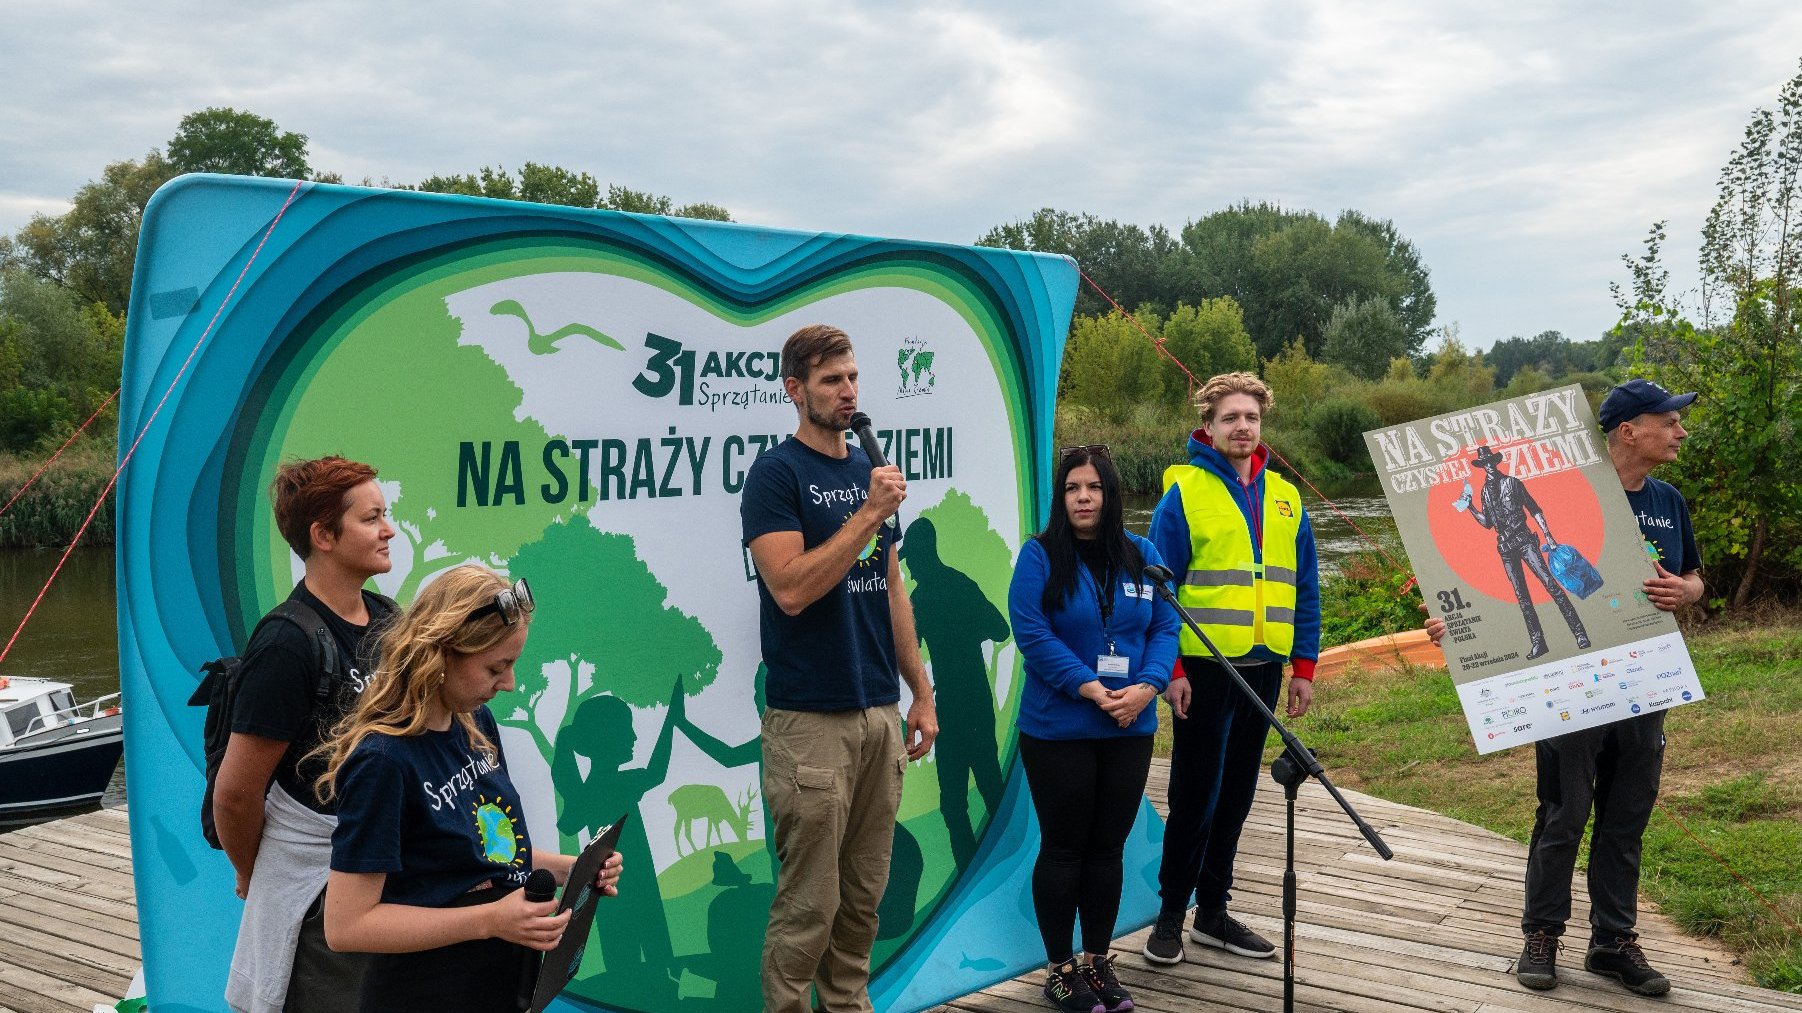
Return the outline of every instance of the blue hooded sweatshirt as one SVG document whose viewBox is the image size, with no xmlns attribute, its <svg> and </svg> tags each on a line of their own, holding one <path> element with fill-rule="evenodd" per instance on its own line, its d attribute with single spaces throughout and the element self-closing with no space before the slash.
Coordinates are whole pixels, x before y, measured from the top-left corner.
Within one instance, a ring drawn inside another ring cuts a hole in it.
<svg viewBox="0 0 1802 1013">
<path fill-rule="evenodd" d="M 1291 657 L 1286 658 L 1259 644 L 1248 657 L 1275 662 L 1293 661 L 1295 677 L 1311 679 L 1318 656 L 1321 619 L 1317 555 L 1309 515 L 1304 507 L 1297 535 L 1297 598 L 1295 608 L 1295 635 Z M 1189 463 L 1219 477 L 1233 493 L 1250 534 L 1256 561 L 1262 562 L 1261 539 L 1265 480 L 1264 473 L 1269 456 L 1268 448 L 1261 443 L 1253 454 L 1251 481 L 1243 483 L 1229 460 L 1213 447 L 1205 431 L 1196 429 L 1188 440 Z M 1180 577 L 1189 567 L 1192 545 L 1179 485 L 1167 490 L 1155 508 L 1149 531 L 1150 539 L 1169 568 Z"/>
</svg>

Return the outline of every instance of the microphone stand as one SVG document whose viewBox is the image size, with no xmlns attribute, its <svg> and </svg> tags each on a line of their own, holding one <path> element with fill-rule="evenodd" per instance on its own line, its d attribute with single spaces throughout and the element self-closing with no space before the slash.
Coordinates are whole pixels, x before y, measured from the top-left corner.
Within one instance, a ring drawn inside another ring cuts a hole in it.
<svg viewBox="0 0 1802 1013">
<path fill-rule="evenodd" d="M 1285 748 L 1272 765 L 1273 778 L 1284 786 L 1287 801 L 1286 856 L 1283 900 L 1284 938 L 1284 1011 L 1290 1013 L 1294 1010 L 1294 937 L 1297 908 L 1297 883 L 1295 869 L 1295 802 L 1300 784 L 1311 776 L 1322 785 L 1380 857 L 1386 861 L 1393 859 L 1393 853 L 1375 829 L 1368 824 L 1330 780 L 1320 762 L 1277 717 L 1182 607 L 1170 585 L 1173 575 L 1166 567 L 1145 567 L 1144 575 L 1173 608 L 1186 626 L 1210 652 L 1217 664 L 1229 674 L 1243 695 L 1279 735 Z"/>
</svg>

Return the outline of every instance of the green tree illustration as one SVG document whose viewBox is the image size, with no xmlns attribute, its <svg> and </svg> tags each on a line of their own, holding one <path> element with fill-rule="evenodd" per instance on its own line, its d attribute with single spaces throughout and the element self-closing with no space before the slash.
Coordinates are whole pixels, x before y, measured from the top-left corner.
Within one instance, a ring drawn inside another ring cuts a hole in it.
<svg viewBox="0 0 1802 1013">
<path fill-rule="evenodd" d="M 567 703 L 553 725 L 565 725 L 583 699 L 607 693 L 637 708 L 666 705 L 678 679 L 683 696 L 694 696 L 717 678 L 722 652 L 700 621 L 667 603 L 668 592 L 639 557 L 630 536 L 598 532 L 582 514 L 547 527 L 541 538 L 522 547 L 512 561 L 510 572 L 528 579 L 540 604 L 524 654 L 516 666 L 520 707 L 499 721 L 529 733 L 548 763 L 553 755 L 552 741 L 540 722 L 539 705 L 552 698 L 551 672 L 558 672 L 568 681 L 561 696 Z M 583 686 L 584 666 L 593 665 L 593 680 Z"/>
</svg>

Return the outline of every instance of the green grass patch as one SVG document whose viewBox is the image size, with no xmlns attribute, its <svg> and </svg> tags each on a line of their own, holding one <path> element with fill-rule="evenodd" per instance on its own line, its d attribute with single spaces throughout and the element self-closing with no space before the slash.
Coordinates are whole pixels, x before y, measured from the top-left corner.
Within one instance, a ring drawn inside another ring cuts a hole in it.
<svg viewBox="0 0 1802 1013">
<path fill-rule="evenodd" d="M 1802 938 L 1784 923 L 1802 925 L 1802 751 L 1802 613 L 1766 612 L 1755 621 L 1719 622 L 1685 632 L 1708 699 L 1670 712 L 1660 804 L 1644 837 L 1641 892 L 1687 932 L 1713 938 L 1742 960 L 1756 982 L 1766 987 L 1802 993 Z M 1319 682 L 1312 711 L 1291 726 L 1320 756 L 1336 784 L 1450 816 L 1524 842 L 1530 835 L 1535 806 L 1533 750 L 1526 746 L 1478 757 L 1451 682 L 1443 670 L 1404 668 L 1385 672 L 1350 671 Z M 1169 755 L 1168 720 L 1160 723 L 1157 753 Z M 1734 875 L 1734 871 L 1771 904 L 1770 908 Z M 1274 758 L 1278 744 L 1273 735 L 1265 758 Z"/>
</svg>

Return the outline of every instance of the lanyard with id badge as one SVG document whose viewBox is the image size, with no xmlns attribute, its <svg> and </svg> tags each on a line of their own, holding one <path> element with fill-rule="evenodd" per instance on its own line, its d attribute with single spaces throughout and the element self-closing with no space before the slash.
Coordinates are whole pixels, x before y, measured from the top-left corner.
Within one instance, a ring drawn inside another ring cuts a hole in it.
<svg viewBox="0 0 1802 1013">
<path fill-rule="evenodd" d="M 1130 674 L 1130 657 L 1117 655 L 1111 631 L 1111 618 L 1113 610 L 1113 588 L 1115 576 L 1111 560 L 1105 571 L 1105 581 L 1094 586 L 1103 628 L 1103 637 L 1107 647 L 1107 654 L 1097 656 L 1096 670 L 1099 675 L 1126 676 Z M 1089 575 L 1094 583 L 1092 570 Z"/>
</svg>

